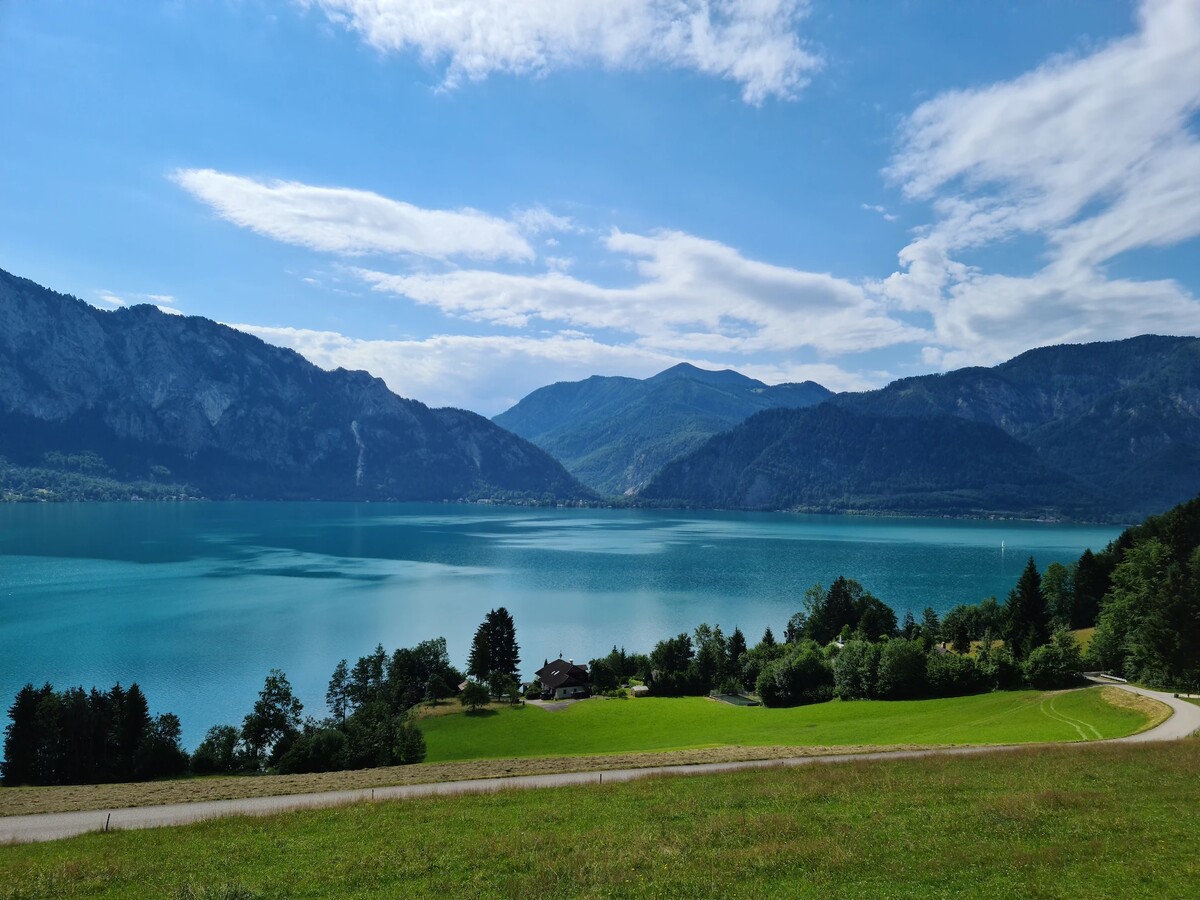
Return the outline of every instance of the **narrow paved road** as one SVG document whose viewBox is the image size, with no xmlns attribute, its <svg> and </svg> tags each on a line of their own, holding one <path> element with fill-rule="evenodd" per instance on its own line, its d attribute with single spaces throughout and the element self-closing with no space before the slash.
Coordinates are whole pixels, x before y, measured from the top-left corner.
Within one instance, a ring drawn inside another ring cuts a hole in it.
<svg viewBox="0 0 1200 900">
<path fill-rule="evenodd" d="M 863 752 L 814 757 L 676 766 L 664 766 L 594 772 L 509 777 L 271 797 L 198 802 L 97 811 L 0 817 L 0 843 L 21 843 L 53 840 L 88 832 L 109 829 L 136 829 L 185 824 L 218 817 L 241 815 L 263 815 L 300 809 L 336 806 L 371 800 L 390 800 L 602 783 L 626 782 L 655 775 L 697 775 L 787 766 L 817 765 L 855 761 L 916 758 L 937 755 L 963 756 L 1010 751 L 1031 746 L 1027 744 L 932 749 L 886 752 Z M 1110 742 L 1136 742 L 1174 740 L 1200 731 L 1200 707 L 1167 694 L 1118 684 L 1119 688 L 1159 700 L 1172 708 L 1173 715 L 1155 728 Z M 1103 742 L 1091 741 L 1086 746 Z"/>
</svg>

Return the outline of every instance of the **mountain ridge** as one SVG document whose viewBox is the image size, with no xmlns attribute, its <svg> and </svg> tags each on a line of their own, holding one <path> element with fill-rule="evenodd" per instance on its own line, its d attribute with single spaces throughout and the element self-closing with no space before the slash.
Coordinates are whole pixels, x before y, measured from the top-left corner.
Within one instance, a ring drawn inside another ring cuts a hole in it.
<svg viewBox="0 0 1200 900">
<path fill-rule="evenodd" d="M 638 496 L 650 502 L 750 508 L 817 508 L 829 510 L 897 509 L 922 514 L 945 512 L 1130 520 L 1159 512 L 1200 493 L 1200 338 L 1145 335 L 1120 341 L 1037 348 L 992 368 L 978 367 L 901 379 L 875 391 L 838 394 L 816 409 L 760 413 L 664 467 Z M 860 441 L 897 441 L 899 456 L 876 458 L 876 467 L 893 473 L 892 497 L 879 494 L 877 473 L 864 471 L 859 463 L 863 448 L 839 441 L 840 431 L 820 409 L 839 408 L 852 416 Z M 994 461 L 1003 477 L 990 485 L 965 455 L 993 452 L 1008 446 Z M 958 472 L 969 496 L 948 499 L 946 474 Z M 945 472 L 927 471 L 928 459 L 943 459 Z M 976 430 L 969 434 L 948 421 L 970 423 Z M 914 485 L 911 472 L 925 472 L 923 483 Z M 811 434 L 824 434 L 825 446 L 813 444 Z M 946 456 L 956 443 L 960 459 Z M 1028 450 L 1023 458 L 1012 445 Z"/>
<path fill-rule="evenodd" d="M 276 499 L 454 499 L 473 496 L 522 496 L 583 500 L 592 496 L 547 453 L 466 410 L 436 410 L 392 393 L 381 380 L 361 371 L 322 370 L 295 352 L 201 317 L 169 315 L 146 305 L 107 311 L 0 270 L 0 455 L 19 468 L 38 468 L 52 455 L 94 453 L 116 480 L 187 484 L 204 496 Z"/>
</svg>

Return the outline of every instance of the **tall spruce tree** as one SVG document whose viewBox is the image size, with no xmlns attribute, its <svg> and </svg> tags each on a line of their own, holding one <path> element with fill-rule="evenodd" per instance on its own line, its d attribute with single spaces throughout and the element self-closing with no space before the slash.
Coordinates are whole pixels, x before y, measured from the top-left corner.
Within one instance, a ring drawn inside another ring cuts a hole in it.
<svg viewBox="0 0 1200 900">
<path fill-rule="evenodd" d="M 5 786 L 41 783 L 38 777 L 37 760 L 40 741 L 37 719 L 38 707 L 42 700 L 52 693 L 52 687 L 47 683 L 41 688 L 34 688 L 32 684 L 26 684 L 17 694 L 8 712 L 11 722 L 5 727 L 4 760 L 0 765 Z"/>
<path fill-rule="evenodd" d="M 511 678 L 518 678 L 520 661 L 519 648 L 515 636 L 515 625 L 512 617 L 504 607 L 489 611 L 475 633 L 468 661 L 468 673 L 478 681 L 487 682 L 496 672 Z"/>
<path fill-rule="evenodd" d="M 728 658 L 731 668 L 736 668 L 738 661 L 742 655 L 746 653 L 748 648 L 744 635 L 737 626 L 735 628 L 729 639 L 727 648 Z"/>
<path fill-rule="evenodd" d="M 1041 587 L 1041 578 L 1034 560 L 1031 556 L 1015 588 L 1010 593 L 1004 608 L 1005 642 L 1017 660 L 1024 660 L 1032 650 L 1048 642 L 1050 638 L 1050 612 Z"/>
<path fill-rule="evenodd" d="M 469 653 L 467 671 L 470 676 L 480 683 L 487 682 L 490 672 L 491 659 L 487 623 L 483 622 L 477 629 L 473 637 L 471 649 Z"/>
<path fill-rule="evenodd" d="M 489 655 L 491 662 L 490 671 L 500 672 L 515 679 L 518 677 L 520 664 L 519 647 L 515 635 L 515 624 L 512 616 L 503 606 L 489 612 L 486 621 L 488 629 Z"/>
<path fill-rule="evenodd" d="M 1083 628 L 1096 625 L 1099 618 L 1102 598 L 1109 589 L 1110 575 L 1106 568 L 1097 558 L 1090 549 L 1086 549 L 1075 566 L 1074 579 L 1074 598 L 1071 628 Z"/>
</svg>

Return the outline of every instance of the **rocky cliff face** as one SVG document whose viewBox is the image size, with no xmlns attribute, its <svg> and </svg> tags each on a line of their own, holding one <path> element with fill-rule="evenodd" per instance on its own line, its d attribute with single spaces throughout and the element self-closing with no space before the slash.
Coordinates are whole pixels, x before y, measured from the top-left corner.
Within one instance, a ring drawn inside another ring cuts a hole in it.
<svg viewBox="0 0 1200 900">
<path fill-rule="evenodd" d="M 524 494 L 576 498 L 587 493 L 549 454 L 478 416 L 458 410 L 435 410 L 391 393 L 382 381 L 363 372 L 321 370 L 296 353 L 202 318 L 167 315 L 148 305 L 107 312 L 0 271 L 0 455 L 21 466 L 41 465 L 49 453 L 91 453 L 100 456 L 118 478 L 166 478 L 193 485 L 206 495 L 346 499 L 441 499 L 477 495 Z"/>
</svg>

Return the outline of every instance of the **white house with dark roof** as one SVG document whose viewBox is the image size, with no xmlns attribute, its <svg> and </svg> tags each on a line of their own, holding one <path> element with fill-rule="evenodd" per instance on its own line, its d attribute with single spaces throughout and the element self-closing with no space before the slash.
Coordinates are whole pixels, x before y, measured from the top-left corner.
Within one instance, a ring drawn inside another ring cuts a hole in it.
<svg viewBox="0 0 1200 900">
<path fill-rule="evenodd" d="M 551 693 L 556 700 L 587 695 L 590 691 L 590 680 L 586 666 L 576 665 L 573 660 L 565 660 L 560 658 L 547 663 L 535 673 L 541 684 L 543 693 Z"/>
</svg>

